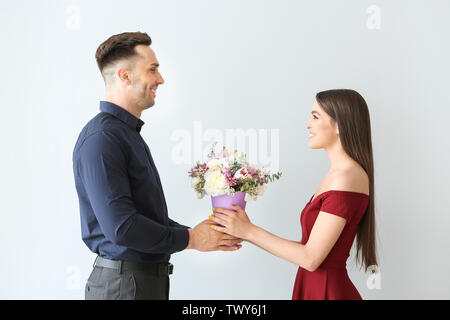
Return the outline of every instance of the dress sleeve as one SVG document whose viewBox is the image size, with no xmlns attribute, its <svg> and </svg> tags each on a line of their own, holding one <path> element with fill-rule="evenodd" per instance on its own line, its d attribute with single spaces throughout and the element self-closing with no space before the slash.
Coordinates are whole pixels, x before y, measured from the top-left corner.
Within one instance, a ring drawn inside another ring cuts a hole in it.
<svg viewBox="0 0 450 320">
<path fill-rule="evenodd" d="M 331 192 L 324 197 L 321 204 L 320 211 L 326 212 L 332 214 L 339 216 L 347 220 L 347 223 L 350 223 L 353 217 L 358 213 L 361 208 L 362 202 L 366 200 L 362 194 L 358 194 L 342 192 Z"/>
</svg>

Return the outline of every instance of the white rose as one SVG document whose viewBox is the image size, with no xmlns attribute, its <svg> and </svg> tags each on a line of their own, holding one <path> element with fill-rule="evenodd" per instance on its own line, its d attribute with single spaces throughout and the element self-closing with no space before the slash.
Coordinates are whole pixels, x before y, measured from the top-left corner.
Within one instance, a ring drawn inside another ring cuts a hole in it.
<svg viewBox="0 0 450 320">
<path fill-rule="evenodd" d="M 229 187 L 227 183 L 226 182 L 225 178 L 220 171 L 221 170 L 208 170 L 205 174 L 205 187 L 204 185 L 205 190 L 209 195 L 216 196 L 224 194 L 228 192 Z"/>
<path fill-rule="evenodd" d="M 207 162 L 207 166 L 210 170 L 214 170 L 218 169 L 220 162 L 218 159 L 212 159 Z"/>
</svg>

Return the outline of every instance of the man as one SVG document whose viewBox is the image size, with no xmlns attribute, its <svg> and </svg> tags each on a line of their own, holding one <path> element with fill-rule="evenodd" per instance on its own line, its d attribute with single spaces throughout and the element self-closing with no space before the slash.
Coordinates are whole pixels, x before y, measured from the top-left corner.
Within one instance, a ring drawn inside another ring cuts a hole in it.
<svg viewBox="0 0 450 320">
<path fill-rule="evenodd" d="M 228 251 L 240 249 L 242 240 L 210 229 L 212 222 L 205 220 L 192 229 L 169 219 L 164 195 L 158 172 L 152 158 L 150 150 L 140 134 L 144 122 L 140 119 L 142 111 L 154 106 L 157 88 L 165 82 L 158 70 L 159 64 L 154 52 L 150 47 L 151 39 L 146 33 L 128 32 L 112 36 L 100 45 L 96 52 L 96 60 L 106 85 L 106 99 L 100 102 L 100 113 L 88 122 L 81 132 L 75 146 L 73 156 L 73 169 L 80 207 L 82 238 L 91 251 L 98 254 L 85 289 L 85 299 L 169 299 L 169 275 L 174 267 L 169 263 L 170 254 L 187 249 L 195 249 L 201 251 L 223 250 Z"/>
</svg>

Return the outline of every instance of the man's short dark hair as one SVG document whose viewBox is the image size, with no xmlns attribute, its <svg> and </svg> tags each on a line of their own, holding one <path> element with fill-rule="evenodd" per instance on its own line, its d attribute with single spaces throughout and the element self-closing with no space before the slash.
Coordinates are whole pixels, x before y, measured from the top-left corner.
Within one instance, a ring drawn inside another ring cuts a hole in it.
<svg viewBox="0 0 450 320">
<path fill-rule="evenodd" d="M 123 33 L 114 35 L 109 38 L 105 41 L 97 48 L 95 56 L 100 71 L 103 75 L 103 70 L 106 66 L 115 62 L 121 59 L 134 57 L 138 55 L 134 49 L 136 46 L 141 44 L 150 46 L 152 42 L 151 38 L 147 33 L 137 32 L 125 32 Z"/>
</svg>

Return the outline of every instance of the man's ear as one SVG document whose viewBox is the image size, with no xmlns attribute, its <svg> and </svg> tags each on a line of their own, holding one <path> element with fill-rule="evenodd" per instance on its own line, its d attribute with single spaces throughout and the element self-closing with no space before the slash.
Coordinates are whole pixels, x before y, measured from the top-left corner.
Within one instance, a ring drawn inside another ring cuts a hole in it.
<svg viewBox="0 0 450 320">
<path fill-rule="evenodd" d="M 126 84 L 130 84 L 130 80 L 129 71 L 127 68 L 122 67 L 117 70 L 117 75 L 120 81 L 126 83 Z"/>
</svg>

